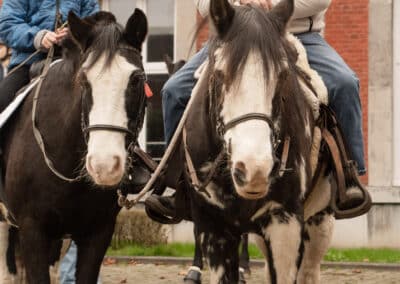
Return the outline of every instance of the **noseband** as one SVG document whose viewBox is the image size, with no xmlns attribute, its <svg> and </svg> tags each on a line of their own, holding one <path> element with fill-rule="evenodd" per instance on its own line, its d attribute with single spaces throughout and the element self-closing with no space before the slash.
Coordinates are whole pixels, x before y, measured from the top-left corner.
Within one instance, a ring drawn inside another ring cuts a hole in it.
<svg viewBox="0 0 400 284">
<path fill-rule="evenodd" d="M 137 120 L 134 131 L 131 131 L 128 127 L 119 126 L 108 124 L 100 124 L 88 125 L 87 117 L 88 115 L 85 111 L 85 101 L 86 93 L 87 92 L 83 91 L 82 96 L 81 119 L 81 125 L 85 140 L 86 144 L 87 144 L 89 133 L 95 131 L 106 131 L 117 132 L 126 134 L 127 150 L 130 150 L 131 146 L 136 142 L 138 136 L 141 129 L 143 119 L 139 119 L 144 116 L 144 112 L 146 101 L 144 93 L 139 95 L 143 96 L 140 102 L 138 115 Z M 131 47 L 120 47 L 119 50 L 126 50 L 131 51 L 140 55 L 140 51 L 135 48 Z M 136 71 L 141 73 L 137 76 L 144 82 L 147 80 L 146 75 L 143 71 Z"/>
<path fill-rule="evenodd" d="M 238 118 L 233 119 L 225 124 L 225 132 L 241 123 L 251 120 L 259 120 L 267 122 L 271 129 L 273 130 L 274 128 L 273 121 L 266 115 L 262 113 L 250 113 L 238 117 Z"/>
<path fill-rule="evenodd" d="M 261 113 L 247 113 L 249 114 L 242 115 L 236 118 L 231 120 L 225 124 L 224 128 L 224 132 L 226 132 L 232 128 L 244 122 L 252 120 L 257 120 L 264 121 L 268 124 L 272 131 L 272 136 L 274 152 L 276 151 L 281 142 L 277 133 L 275 129 L 274 124 L 271 118 L 265 114 Z M 286 165 L 289 151 L 290 143 L 290 137 L 286 135 L 285 139 L 282 152 L 281 159 L 279 160 L 280 164 L 278 175 L 281 177 L 284 173 L 290 169 L 286 169 Z M 231 152 L 231 146 L 229 142 L 227 151 L 229 156 Z"/>
<path fill-rule="evenodd" d="M 135 135 L 132 131 L 125 127 L 116 126 L 112 125 L 104 124 L 95 124 L 97 125 L 92 125 L 87 127 L 83 129 L 83 133 L 86 135 L 93 131 L 103 131 L 101 130 L 108 131 L 124 133 L 133 138 Z"/>
</svg>

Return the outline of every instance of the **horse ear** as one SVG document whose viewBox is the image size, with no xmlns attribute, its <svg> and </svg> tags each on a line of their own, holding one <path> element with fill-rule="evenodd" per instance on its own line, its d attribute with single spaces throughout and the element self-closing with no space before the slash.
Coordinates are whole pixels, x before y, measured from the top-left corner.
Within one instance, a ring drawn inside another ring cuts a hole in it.
<svg viewBox="0 0 400 284">
<path fill-rule="evenodd" d="M 135 9 L 134 13 L 131 16 L 128 20 L 128 21 L 125 28 L 124 36 L 127 42 L 139 50 L 141 50 L 142 46 L 143 43 L 147 35 L 148 31 L 148 24 L 146 15 L 139 9 Z"/>
<path fill-rule="evenodd" d="M 90 37 L 91 37 L 91 33 L 93 26 L 87 22 L 79 18 L 74 12 L 70 11 L 68 15 L 68 23 L 70 31 L 71 34 L 73 38 L 79 45 L 82 50 L 86 50 Z"/>
<path fill-rule="evenodd" d="M 235 12 L 234 8 L 229 4 L 228 0 L 211 0 L 210 7 L 210 13 L 212 21 L 220 37 L 222 38 L 228 31 L 234 18 Z"/>
<path fill-rule="evenodd" d="M 277 20 L 279 25 L 282 32 L 285 32 L 286 27 L 294 11 L 294 0 L 282 0 L 270 11 L 271 15 L 273 15 Z"/>
</svg>

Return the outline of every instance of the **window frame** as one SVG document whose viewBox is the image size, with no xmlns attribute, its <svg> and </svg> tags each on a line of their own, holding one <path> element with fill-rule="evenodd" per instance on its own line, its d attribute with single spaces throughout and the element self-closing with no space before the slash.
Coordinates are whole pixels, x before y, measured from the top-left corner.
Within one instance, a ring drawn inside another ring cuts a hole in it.
<svg viewBox="0 0 400 284">
<path fill-rule="evenodd" d="M 147 75 L 163 75 L 168 74 L 168 71 L 165 62 L 147 62 L 147 46 L 148 42 L 146 38 L 146 40 L 143 44 L 142 54 L 143 58 L 143 63 L 145 71 Z M 144 120 L 144 126 L 139 134 L 138 141 L 142 148 L 147 151 L 148 142 L 154 144 L 163 143 L 160 141 L 147 141 L 147 114 L 146 112 Z M 176 10 L 177 0 L 173 0 L 175 9 L 174 10 L 174 41 L 173 56 L 175 59 L 177 50 L 176 41 L 177 26 L 176 25 L 177 21 L 176 16 Z M 142 10 L 146 15 L 148 9 L 147 0 L 136 0 L 136 7 Z M 110 1 L 114 0 L 101 0 L 101 6 L 102 10 L 106 11 L 110 11 Z"/>
</svg>

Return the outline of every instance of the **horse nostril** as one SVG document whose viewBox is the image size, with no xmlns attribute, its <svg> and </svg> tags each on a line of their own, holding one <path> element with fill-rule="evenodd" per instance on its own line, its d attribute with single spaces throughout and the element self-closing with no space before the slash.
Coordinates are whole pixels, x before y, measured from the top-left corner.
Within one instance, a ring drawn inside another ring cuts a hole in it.
<svg viewBox="0 0 400 284">
<path fill-rule="evenodd" d="M 121 158 L 120 160 L 119 156 L 113 156 L 113 163 L 114 161 L 113 165 L 111 173 L 112 171 L 112 173 L 118 171 L 120 167 L 121 163 Z"/>
<path fill-rule="evenodd" d="M 92 158 L 90 155 L 87 159 L 86 167 L 87 167 L 88 172 L 92 172 L 93 174 L 94 170 L 92 164 Z"/>
<path fill-rule="evenodd" d="M 247 184 L 246 175 L 246 170 L 243 164 L 243 167 L 242 165 L 243 163 L 240 164 L 238 162 L 239 165 L 234 168 L 233 173 L 233 177 L 235 181 L 238 185 L 243 187 L 244 186 Z"/>
</svg>

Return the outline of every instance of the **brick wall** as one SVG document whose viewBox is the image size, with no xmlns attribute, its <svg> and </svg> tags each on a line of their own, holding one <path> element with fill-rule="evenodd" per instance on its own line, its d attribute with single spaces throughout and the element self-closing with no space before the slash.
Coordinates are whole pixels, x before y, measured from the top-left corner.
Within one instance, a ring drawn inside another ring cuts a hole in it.
<svg viewBox="0 0 400 284">
<path fill-rule="evenodd" d="M 365 157 L 368 159 L 368 109 L 368 36 L 369 30 L 368 26 L 369 10 L 369 0 L 335 0 L 328 11 L 326 19 L 327 23 L 325 36 L 327 40 L 338 52 L 359 77 L 360 81 L 361 94 L 360 94 L 363 111 L 363 125 L 365 148 Z M 367 183 L 367 177 L 363 177 L 363 181 Z"/>
<path fill-rule="evenodd" d="M 368 44 L 368 16 L 369 4 L 368 0 L 335 0 L 330 7 L 326 17 L 327 25 L 325 35 L 328 42 L 332 45 L 359 77 L 361 90 L 361 102 L 363 110 L 363 125 L 365 148 L 365 156 L 368 160 L 368 112 Z M 200 33 L 198 38 L 197 45 L 198 49 L 207 38 L 209 28 L 205 27 Z M 362 180 L 365 184 L 368 180 L 366 175 Z M 202 19 L 199 15 L 197 19 Z"/>
</svg>

